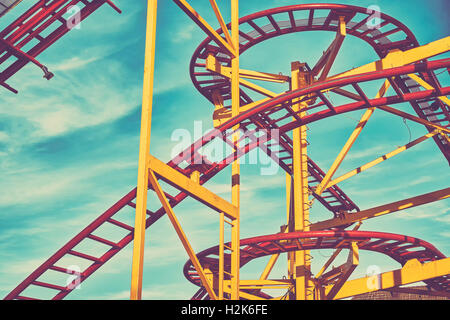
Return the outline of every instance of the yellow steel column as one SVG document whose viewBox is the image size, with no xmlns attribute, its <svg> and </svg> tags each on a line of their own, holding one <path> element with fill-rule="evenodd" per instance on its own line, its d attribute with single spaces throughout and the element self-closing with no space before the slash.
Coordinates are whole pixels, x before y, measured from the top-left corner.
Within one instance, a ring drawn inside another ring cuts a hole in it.
<svg viewBox="0 0 450 320">
<path fill-rule="evenodd" d="M 240 111 L 239 69 L 239 0 L 231 0 L 231 24 L 232 38 L 235 55 L 232 60 L 231 88 L 232 106 L 232 117 L 238 116 Z M 232 227 L 231 242 L 232 246 L 231 261 L 231 272 L 232 276 L 231 283 L 231 300 L 239 300 L 239 282 L 240 260 L 240 214 L 238 208 L 238 216 L 232 223 Z M 240 166 L 239 161 L 237 158 L 232 165 L 232 204 L 239 208 L 240 206 Z M 237 143 L 240 135 L 237 133 L 233 135 L 233 142 Z M 236 125 L 233 129 L 235 130 L 240 127 Z"/>
<path fill-rule="evenodd" d="M 288 173 L 286 173 L 286 192 L 287 224 L 287 232 L 292 232 L 294 231 L 292 214 L 293 214 L 292 200 L 292 176 Z M 295 253 L 293 252 L 288 252 L 287 255 L 288 278 L 290 279 L 293 278 L 294 258 Z M 288 296 L 287 295 L 287 299 L 293 298 Z"/>
<path fill-rule="evenodd" d="M 157 10 L 157 0 L 148 0 L 145 57 L 144 73 L 143 96 L 141 122 L 141 128 L 139 158 L 138 177 L 136 203 L 136 210 L 133 251 L 132 270 L 130 299 L 139 301 L 142 297 L 142 288 L 143 268 L 145 237 L 145 230 L 147 207 L 148 175 L 148 157 L 150 150 L 151 124 L 152 107 L 155 51 L 156 24 Z"/>
<path fill-rule="evenodd" d="M 220 217 L 219 250 L 219 260 L 218 289 L 218 299 L 223 301 L 224 297 L 224 227 L 225 217 L 223 212 L 220 213 Z"/>
<path fill-rule="evenodd" d="M 308 231 L 307 222 L 309 218 L 309 202 L 308 179 L 307 135 L 307 130 L 305 125 L 293 130 L 293 198 L 293 214 L 291 217 L 295 231 Z M 310 271 L 310 266 L 309 251 L 299 250 L 295 252 L 294 259 L 293 269 L 295 284 L 295 299 L 300 300 L 305 300 L 313 297 L 307 289 L 311 286 Z M 308 71 L 302 69 L 305 67 L 297 61 L 292 64 L 292 90 L 296 90 L 309 84 L 310 80 L 310 75 Z M 298 113 L 300 117 L 304 117 L 307 113 L 301 111 L 306 105 L 304 104 L 294 103 L 293 110 Z"/>
</svg>

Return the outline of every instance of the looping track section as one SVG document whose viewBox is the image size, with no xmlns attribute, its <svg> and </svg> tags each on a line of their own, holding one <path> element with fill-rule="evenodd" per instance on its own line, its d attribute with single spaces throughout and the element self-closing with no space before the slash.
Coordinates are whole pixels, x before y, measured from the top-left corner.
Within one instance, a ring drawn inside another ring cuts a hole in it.
<svg viewBox="0 0 450 320">
<path fill-rule="evenodd" d="M 352 243 L 356 243 L 360 249 L 380 253 L 388 256 L 404 266 L 408 260 L 417 259 L 420 263 L 424 263 L 446 258 L 447 257 L 429 243 L 416 238 L 395 234 L 378 232 L 358 231 L 315 231 L 313 232 L 303 232 L 281 233 L 271 235 L 261 236 L 241 240 L 241 267 L 256 259 L 270 255 L 285 253 L 298 250 L 317 250 L 342 248 L 350 249 Z M 202 264 L 208 265 L 212 272 L 218 272 L 218 266 L 219 246 L 214 246 L 197 254 Z M 450 285 L 450 280 L 448 276 L 443 276 L 425 282 L 438 291 L 449 291 Z M 184 274 L 189 281 L 198 286 L 201 285 L 197 274 L 189 260 L 184 267 Z M 225 260 L 226 261 L 225 268 L 229 267 L 229 252 L 227 252 Z"/>
<path fill-rule="evenodd" d="M 408 63 L 380 68 L 369 68 L 362 72 L 353 71 L 317 81 L 306 87 L 281 93 L 260 101 L 254 101 L 243 87 L 240 98 L 243 109 L 239 115 L 225 120 L 213 130 L 191 145 L 165 165 L 189 178 L 195 173 L 199 185 L 204 185 L 237 159 L 260 147 L 290 175 L 293 170 L 293 142 L 288 133 L 304 125 L 353 111 L 377 108 L 393 113 L 398 112 L 391 107 L 408 101 L 417 112 L 417 116 L 407 115 L 424 126 L 431 132 L 437 130 L 442 134 L 436 134 L 433 138 L 445 157 L 449 160 L 449 106 L 439 99 L 450 94 L 450 86 L 441 84 L 436 75 L 448 71 L 450 67 L 450 59 L 440 59 L 429 61 L 426 57 Z M 404 54 L 421 48 L 411 31 L 398 21 L 384 14 L 380 16 L 380 29 L 367 28 L 369 16 L 366 9 L 352 6 L 328 4 L 307 4 L 271 9 L 240 18 L 240 54 L 257 44 L 285 34 L 308 31 L 322 31 L 337 32 L 339 21 L 342 16 L 346 26 L 346 33 L 367 42 L 382 60 L 373 64 L 378 65 L 396 53 Z M 73 284 L 50 283 L 42 280 L 50 272 L 68 274 L 68 266 L 63 265 L 64 258 L 69 256 L 84 260 L 88 265 L 75 279 L 80 284 L 91 276 L 133 240 L 134 227 L 120 220 L 119 213 L 126 208 L 135 208 L 136 189 L 133 189 L 102 214 L 40 266 L 9 294 L 5 299 L 34 299 L 26 293 L 31 286 L 49 289 L 53 299 L 64 299 L 74 288 Z M 266 255 L 297 250 L 312 250 L 348 247 L 351 242 L 357 242 L 360 249 L 379 252 L 389 256 L 403 265 L 413 258 L 423 263 L 444 259 L 444 255 L 431 245 L 421 240 L 404 236 L 373 232 L 333 230 L 294 232 L 241 240 L 241 265 Z M 212 58 L 223 67 L 230 67 L 232 57 L 208 37 L 196 50 L 191 61 L 190 72 L 195 87 L 210 101 L 214 102 L 213 94 L 218 91 L 223 98 L 224 108 L 230 108 L 230 80 L 225 76 L 205 69 L 208 59 Z M 337 184 L 326 188 L 320 195 L 314 192 L 326 174 L 312 159 L 308 159 L 309 191 L 336 219 L 342 211 L 350 215 L 361 210 Z M 175 187 L 178 191 L 165 194 L 170 206 L 174 207 L 191 195 L 164 176 L 156 174 L 156 178 Z M 220 159 L 209 159 L 203 150 L 218 139 L 233 148 Z M 371 98 L 364 88 L 381 83 L 389 83 L 394 90 L 384 96 Z M 97 232 L 104 225 L 112 226 L 125 233 L 121 240 L 113 241 L 99 236 Z M 210 262 L 213 269 L 217 267 L 217 246 L 197 254 L 201 263 Z M 79 249 L 86 241 L 93 241 L 105 245 L 105 250 L 95 255 L 88 254 Z M 350 87 L 356 93 L 343 95 L 348 99 L 341 103 L 332 103 L 323 93 L 339 90 L 341 94 Z M 5 80 L 29 61 L 20 56 L 19 60 L 0 75 L 0 84 L 5 85 Z M 152 226 L 167 213 L 161 206 L 157 211 L 147 211 L 146 229 Z M 427 280 L 427 284 L 441 291 L 449 291 L 449 281 L 447 276 Z M 186 277 L 193 283 L 199 286 L 198 276 L 188 261 L 184 269 Z M 293 100 L 297 103 L 309 103 L 306 115 L 300 118 L 293 109 Z M 45 47 L 45 42 L 28 53 L 36 57 Z M 236 141 L 232 141 L 236 130 L 244 130 L 247 134 Z M 420 87 L 412 77 L 424 81 L 428 85 Z M 93 1 L 88 4 L 99 6 L 108 1 Z M 11 50 L 5 49 L 8 56 L 15 55 Z M 296 241 L 302 244 L 302 248 L 294 245 Z"/>
</svg>

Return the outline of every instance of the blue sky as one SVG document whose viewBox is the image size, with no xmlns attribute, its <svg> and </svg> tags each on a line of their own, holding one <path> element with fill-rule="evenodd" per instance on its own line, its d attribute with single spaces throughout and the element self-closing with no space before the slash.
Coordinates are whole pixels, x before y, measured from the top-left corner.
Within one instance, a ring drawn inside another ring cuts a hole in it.
<svg viewBox="0 0 450 320">
<path fill-rule="evenodd" d="M 137 178 L 145 21 L 145 1 L 115 0 L 124 13 L 120 15 L 105 5 L 38 58 L 56 75 L 51 81 L 42 80 L 41 71 L 32 65 L 27 66 L 8 82 L 21 92 L 16 96 L 4 90 L 0 91 L 0 293 L 3 297 L 52 254 L 106 209 L 135 186 Z M 159 7 L 154 104 L 151 153 L 167 162 L 177 141 L 170 141 L 175 129 L 193 130 L 195 121 L 202 121 L 205 130 L 212 126 L 211 114 L 212 106 L 192 86 L 188 70 L 192 53 L 205 36 L 172 1 L 160 1 Z M 361 209 L 448 187 L 448 164 L 433 142 L 430 140 L 340 185 Z M 166 216 L 147 231 L 143 293 L 144 299 L 188 299 L 197 290 L 181 274 L 187 257 Z M 242 165 L 242 237 L 276 233 L 285 221 L 284 171 L 269 177 L 260 175 L 257 165 Z M 259 45 L 242 55 L 242 68 L 288 73 L 291 61 L 306 61 L 312 66 L 333 39 L 333 34 L 317 32 L 284 36 Z M 365 222 L 360 230 L 383 231 L 411 235 L 430 242 L 448 256 L 450 215 L 448 200 Z M 448 36 L 448 23 L 445 16 L 445 1 L 375 1 L 343 1 L 337 2 L 362 6 L 379 5 L 381 11 L 398 19 L 411 29 L 421 45 Z M 410 141 L 408 129 L 400 118 L 377 111 L 354 146 L 337 174 L 344 173 Z M 67 298 L 72 299 L 128 299 L 131 271 L 131 246 L 128 246 Z M 310 125 L 310 155 L 324 170 L 328 169 L 362 113 L 355 112 Z M 195 250 L 199 251 L 218 243 L 218 216 L 193 200 L 187 200 L 175 210 Z M 356 39 L 347 38 L 331 73 L 337 73 L 375 60 L 377 56 L 369 46 Z M 378 265 L 383 272 L 399 267 L 397 263 L 381 255 L 362 252 L 361 263 L 352 277 L 364 276 L 369 265 Z M 240 5 L 241 16 L 272 7 L 302 3 L 298 1 L 267 1 L 245 0 Z M 206 185 L 229 200 L 229 170 L 225 170 Z M 218 27 L 208 1 L 190 1 L 193 5 L 214 27 Z M 29 6 L 30 1 L 24 0 L 16 9 L 0 19 L 0 28 L 4 28 Z M 258 277 L 263 260 L 243 269 L 243 278 Z M 329 218 L 329 214 L 316 203 L 310 215 L 313 222 Z M 426 133 L 424 128 L 408 121 L 413 139 Z M 315 253 L 313 267 L 319 266 L 330 252 Z M 274 278 L 284 276 L 285 258 L 273 273 Z M 225 18 L 229 22 L 228 1 L 218 1 Z M 123 213 L 125 219 L 134 220 L 131 208 Z M 413 112 L 409 105 L 401 105 L 402 110 Z M 151 196 L 149 207 L 159 205 Z M 120 236 L 109 233 L 112 238 Z"/>
</svg>

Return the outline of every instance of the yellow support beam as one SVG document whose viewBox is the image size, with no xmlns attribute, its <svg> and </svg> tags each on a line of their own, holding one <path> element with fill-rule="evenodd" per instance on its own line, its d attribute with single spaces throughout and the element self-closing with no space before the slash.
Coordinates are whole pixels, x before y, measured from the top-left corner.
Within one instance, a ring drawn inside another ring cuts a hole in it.
<svg viewBox="0 0 450 320">
<path fill-rule="evenodd" d="M 225 217 L 223 212 L 221 212 L 220 215 L 220 222 L 219 229 L 220 227 L 219 236 L 219 257 L 218 290 L 218 297 L 219 301 L 224 299 L 224 260 L 225 262 L 224 253 L 224 237 Z"/>
<path fill-rule="evenodd" d="M 290 77 L 279 74 L 277 74 L 262 72 L 257 71 L 242 69 L 240 69 L 240 74 L 241 78 L 251 79 L 256 80 L 271 82 L 278 83 L 283 83 L 290 82 Z"/>
<path fill-rule="evenodd" d="M 191 7 L 187 1 L 183 0 L 172 0 L 200 27 L 200 28 L 212 39 L 222 48 L 234 58 L 238 54 L 233 46 L 230 44 L 215 31 L 196 11 Z"/>
<path fill-rule="evenodd" d="M 286 179 L 286 226 L 284 226 L 284 231 L 283 229 L 283 225 L 281 228 L 281 232 L 287 233 L 293 230 L 288 230 L 293 228 L 290 226 L 290 222 L 292 214 L 292 206 L 293 202 L 292 197 L 292 176 L 288 173 L 286 171 L 285 175 Z M 287 272 L 288 278 L 293 278 L 293 265 L 292 261 L 294 260 L 294 252 L 287 252 Z"/>
<path fill-rule="evenodd" d="M 450 293 L 447 292 L 423 289 L 420 289 L 408 287 L 394 287 L 396 288 L 392 288 L 384 290 L 383 291 L 394 293 L 412 294 L 416 295 L 433 296 L 445 298 L 450 298 Z"/>
<path fill-rule="evenodd" d="M 276 74 L 256 71 L 243 69 L 240 69 L 239 72 L 240 78 L 250 79 L 270 82 L 281 83 L 289 82 L 290 78 L 287 76 Z M 219 63 L 215 57 L 211 53 L 206 60 L 206 69 L 210 71 L 214 72 L 228 78 L 231 78 L 231 68 L 223 65 Z"/>
<path fill-rule="evenodd" d="M 348 71 L 339 74 L 331 77 L 328 79 L 335 79 L 359 74 L 381 70 L 403 66 L 444 53 L 450 50 L 450 36 L 444 38 L 419 47 L 407 50 L 408 51 L 392 50 L 385 58 Z"/>
<path fill-rule="evenodd" d="M 423 46 L 409 50 L 404 52 L 400 51 L 393 51 L 383 59 L 355 69 L 353 69 L 347 72 L 330 77 L 327 79 L 334 79 L 372 71 L 380 70 L 380 65 L 390 66 L 391 68 L 401 66 L 419 61 L 448 51 L 450 36 Z M 211 55 L 206 61 L 207 69 L 229 78 L 231 73 L 231 68 L 223 66 L 216 61 L 215 57 Z M 250 82 L 244 80 L 243 85 L 250 89 L 272 98 L 282 95 L 277 94 Z M 322 92 L 332 91 L 358 101 L 362 100 L 360 96 L 340 88 L 326 89 Z M 369 108 L 363 118 L 369 119 L 375 108 Z M 248 105 L 247 110 L 261 103 L 265 102 L 266 98 L 262 100 Z M 241 77 L 245 77 L 252 71 L 244 70 L 240 70 Z M 259 78 L 255 76 L 253 79 L 264 80 L 264 72 Z M 223 119 L 228 119 L 232 117 L 228 113 Z M 281 76 L 280 81 L 286 80 L 286 76 Z M 389 84 L 384 84 L 385 89 L 389 88 Z M 377 95 L 377 98 L 382 97 L 384 95 Z M 246 77 L 251 79 L 251 77 Z"/>
<path fill-rule="evenodd" d="M 420 85 L 426 89 L 428 90 L 432 90 L 436 89 L 425 81 L 415 74 L 408 74 L 409 77 L 415 81 Z M 448 105 L 450 105 L 450 99 L 449 99 L 445 96 L 439 96 L 438 99 L 439 99 L 444 103 Z"/>
<path fill-rule="evenodd" d="M 230 46 L 234 48 L 230 34 L 219 9 L 215 0 L 210 0 L 210 3 L 212 7 L 218 21 L 224 34 L 227 41 Z"/>
<path fill-rule="evenodd" d="M 326 300 L 333 300 L 340 291 L 347 280 L 359 264 L 359 250 L 356 242 L 351 242 L 351 249 L 349 253 L 348 259 L 344 267 L 343 273 L 339 277 L 337 281 L 331 286 L 326 294 Z"/>
<path fill-rule="evenodd" d="M 232 68 L 223 66 L 217 61 L 213 55 L 209 55 L 206 60 L 206 69 L 228 78 L 231 79 L 232 72 Z M 246 80 L 242 79 L 243 78 L 242 69 L 239 72 L 239 78 L 238 80 L 241 85 L 256 92 L 271 98 L 281 95 L 275 93 L 260 86 L 252 83 Z M 256 72 L 245 71 L 249 74 L 254 74 L 250 78 L 256 79 Z M 262 75 L 258 80 L 263 80 Z"/>
<path fill-rule="evenodd" d="M 142 285 L 144 257 L 145 238 L 147 207 L 148 177 L 148 165 L 147 165 L 150 148 L 152 107 L 153 103 L 153 88 L 154 76 L 155 54 L 156 22 L 157 18 L 157 0 L 148 0 L 147 9 L 147 20 L 146 33 L 145 56 L 143 90 L 141 120 L 140 147 L 139 152 L 138 175 L 136 202 L 136 209 L 133 250 L 130 300 L 141 300 L 142 296 Z"/>
<path fill-rule="evenodd" d="M 396 212 L 418 206 L 437 201 L 445 199 L 450 197 L 450 188 L 446 188 L 441 190 L 436 191 L 403 200 L 383 205 L 354 213 L 343 213 L 340 217 L 327 220 L 311 224 L 310 227 L 311 231 L 317 231 L 326 229 L 339 227 L 372 218 Z"/>
<path fill-rule="evenodd" d="M 308 178 L 307 134 L 306 126 L 302 126 L 293 130 L 293 166 L 292 170 L 293 174 L 293 182 L 291 186 L 292 189 L 293 211 L 289 221 L 289 231 L 309 231 L 307 224 L 309 217 L 309 201 Z M 312 285 L 310 277 L 310 262 L 307 257 L 309 256 L 309 251 L 301 250 L 296 250 L 293 255 L 290 255 L 290 269 L 293 274 L 295 282 L 295 300 L 308 300 L 312 298 L 309 289 Z M 310 75 L 299 62 L 292 62 L 291 67 L 292 72 L 291 77 L 292 80 L 291 85 L 292 90 L 297 90 L 310 84 L 311 79 Z M 292 108 L 301 118 L 307 115 L 304 109 L 307 105 L 304 103 L 300 103 L 295 98 Z M 294 298 L 293 294 L 290 299 Z"/>
<path fill-rule="evenodd" d="M 241 295 L 239 286 L 240 272 L 240 201 L 240 164 L 239 159 L 236 159 L 232 164 L 231 191 L 232 203 L 237 209 L 236 219 L 232 222 L 231 233 L 231 280 L 231 292 L 230 294 L 231 300 L 239 300 Z M 231 76 L 231 84 L 232 116 L 235 117 L 240 114 L 240 98 L 239 71 L 240 67 L 239 20 L 239 0 L 231 0 L 231 26 L 232 40 L 235 51 L 235 55 L 231 62 L 232 71 Z M 233 127 L 233 130 L 236 130 L 232 137 L 233 144 L 236 145 L 240 137 L 238 129 L 239 129 L 239 125 Z"/>
<path fill-rule="evenodd" d="M 190 196 L 203 203 L 217 212 L 223 212 L 229 219 L 236 219 L 238 215 L 238 209 L 236 206 L 225 200 L 201 185 L 197 182 L 189 178 L 184 175 L 153 156 L 149 154 L 148 167 L 155 172 L 156 175 L 174 187 L 179 189 L 186 193 Z"/>
<path fill-rule="evenodd" d="M 259 281 L 263 281 L 267 280 L 280 255 L 279 253 L 271 256 L 259 279 Z M 259 293 L 262 288 L 254 288 L 258 291 L 255 292 L 255 294 Z M 241 284 L 246 280 L 241 280 L 240 282 Z"/>
<path fill-rule="evenodd" d="M 392 151 L 380 157 L 345 174 L 344 174 L 328 183 L 325 189 L 327 189 L 341 182 L 362 172 L 399 154 L 422 142 L 423 142 L 432 137 L 436 135 L 440 131 L 436 130 L 421 137 L 412 141 L 411 142 Z"/>
<path fill-rule="evenodd" d="M 352 133 L 330 168 L 323 179 L 320 183 L 316 188 L 314 192 L 320 196 L 323 192 L 331 179 L 340 166 L 353 145 L 367 123 L 375 111 L 375 107 L 370 107 L 365 111 L 358 124 Z M 376 98 L 379 98 L 385 95 L 386 92 L 390 85 L 389 81 L 387 79 L 383 85 L 377 93 Z"/>
<path fill-rule="evenodd" d="M 272 255 L 268 262 L 259 279 L 260 281 L 267 280 L 267 279 L 270 274 L 280 255 L 279 253 L 277 254 Z"/>
<path fill-rule="evenodd" d="M 224 123 L 229 119 L 231 118 L 231 110 L 228 110 L 230 109 L 224 107 L 224 100 L 222 95 L 219 90 L 214 90 L 212 94 L 212 98 L 215 109 L 213 113 L 213 125 L 215 129 Z"/>
<path fill-rule="evenodd" d="M 209 295 L 212 300 L 216 300 L 217 298 L 209 280 L 202 267 L 184 232 L 169 203 L 153 171 L 150 168 L 149 173 L 149 180 L 159 199 L 177 234 L 179 238 L 199 276 L 203 286 L 207 291 Z"/>
<path fill-rule="evenodd" d="M 278 96 L 280 94 L 277 94 L 271 91 L 246 80 L 242 79 L 240 79 L 240 84 L 243 86 L 256 92 L 270 98 L 274 98 Z"/>
<path fill-rule="evenodd" d="M 440 132 L 440 135 L 445 139 L 446 139 L 448 144 L 450 145 L 450 139 L 448 135 L 442 132 Z"/>
<path fill-rule="evenodd" d="M 327 269 L 336 258 L 342 252 L 343 248 L 339 248 L 339 246 L 336 246 L 337 248 L 330 258 L 327 261 L 323 266 L 320 271 L 316 274 L 315 279 L 318 279 Z M 353 229 L 353 231 L 357 231 L 360 227 L 362 223 L 360 221 Z"/>
<path fill-rule="evenodd" d="M 438 277 L 445 276 L 450 274 L 450 258 L 446 258 L 444 259 L 438 260 L 422 264 L 416 259 L 411 260 L 406 263 L 403 268 L 381 274 L 376 277 L 375 281 L 371 281 L 371 278 L 367 277 L 347 281 L 333 299 L 341 299 L 375 291 L 387 289 L 431 279 Z M 327 293 L 331 290 L 332 286 L 327 286 L 324 291 Z"/>
</svg>

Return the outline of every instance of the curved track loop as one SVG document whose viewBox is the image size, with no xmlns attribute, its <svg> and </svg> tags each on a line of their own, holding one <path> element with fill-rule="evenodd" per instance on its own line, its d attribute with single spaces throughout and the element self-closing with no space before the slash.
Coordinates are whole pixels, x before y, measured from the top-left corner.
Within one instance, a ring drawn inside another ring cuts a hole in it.
<svg viewBox="0 0 450 320">
<path fill-rule="evenodd" d="M 286 93 L 274 99 L 258 105 L 223 124 L 197 141 L 167 164 L 189 177 L 194 171 L 200 172 L 200 184 L 204 184 L 236 159 L 259 147 L 280 164 L 285 171 L 290 172 L 292 160 L 292 142 L 286 133 L 296 127 L 343 113 L 381 105 L 401 103 L 407 101 L 412 102 L 435 101 L 437 95 L 446 95 L 450 93 L 450 87 L 442 87 L 437 81 L 433 82 L 433 89 L 407 93 L 397 92 L 393 96 L 377 99 L 368 99 L 364 94 L 359 101 L 338 105 L 328 104 L 319 97 L 322 90 L 349 85 L 353 86 L 366 83 L 397 79 L 412 73 L 431 73 L 436 69 L 450 68 L 450 59 L 419 63 L 403 67 L 321 82 L 304 89 Z M 73 281 L 79 283 L 83 282 L 133 240 L 134 227 L 121 221 L 118 214 L 123 208 L 135 206 L 133 202 L 136 195 L 136 189 L 133 189 L 66 244 L 23 281 L 20 285 L 7 295 L 5 299 L 31 299 L 28 288 L 37 287 L 49 290 L 53 299 L 63 299 L 77 286 L 46 282 L 41 280 L 50 273 L 71 273 L 63 264 L 63 258 L 70 256 L 89 262 L 89 266 Z M 217 139 L 229 145 L 235 146 L 232 142 L 232 127 L 237 124 L 248 133 L 243 137 L 236 151 L 223 156 L 221 160 L 214 161 L 201 152 L 203 148 Z M 407 48 L 418 45 L 411 33 L 402 25 L 391 18 L 382 15 L 386 24 L 391 23 L 405 35 L 405 40 L 386 44 L 382 36 L 372 34 L 371 45 L 377 47 L 378 54 L 382 56 L 393 47 Z M 317 199 L 335 215 L 341 210 L 349 211 L 360 210 L 339 187 L 334 186 L 323 193 L 324 197 Z M 308 95 L 317 95 L 319 102 L 311 107 L 308 115 L 303 119 L 292 120 L 291 99 Z M 97 230 L 106 225 L 113 226 L 127 233 L 121 240 L 115 242 L 98 236 Z M 316 20 L 312 12 L 321 11 L 318 7 L 308 5 L 301 8 L 309 8 L 312 24 L 317 29 L 323 28 L 335 31 L 332 18 L 320 19 Z M 93 241 L 105 245 L 105 250 L 95 256 L 84 253 L 78 247 L 87 241 Z M 309 173 L 314 180 L 309 182 L 311 189 L 324 178 L 324 172 L 310 159 L 309 164 Z M 150 227 L 166 213 L 162 207 L 154 212 L 148 211 L 146 227 Z M 171 206 L 174 207 L 189 196 L 185 192 L 174 194 L 166 194 Z M 355 23 L 351 32 L 367 38 L 372 32 L 362 31 L 362 23 Z M 360 12 L 361 8 L 345 6 L 335 6 L 340 10 L 347 10 L 348 17 L 353 17 L 355 12 Z M 263 12 L 272 14 L 274 19 L 277 12 L 286 12 L 289 17 L 297 6 Z M 282 32 L 273 25 L 278 34 L 287 33 L 281 22 L 278 26 Z M 255 19 L 259 14 L 241 18 L 241 22 Z M 279 137 L 271 136 L 271 129 L 280 129 Z M 332 17 L 333 8 L 328 17 Z M 264 37 L 269 38 L 269 31 Z M 260 42 L 265 39 L 256 39 Z"/>
<path fill-rule="evenodd" d="M 403 265 L 410 259 L 417 259 L 423 263 L 445 258 L 447 257 L 428 242 L 415 238 L 396 234 L 364 231 L 315 231 L 309 232 L 276 233 L 272 235 L 260 236 L 241 240 L 241 267 L 255 259 L 265 256 L 299 250 L 312 250 L 346 248 L 351 248 L 351 243 L 356 242 L 360 250 L 366 250 L 385 254 Z M 218 259 L 219 253 L 219 245 L 196 254 L 203 265 L 208 264 L 212 272 L 217 273 L 219 269 Z M 450 277 L 446 276 L 424 281 L 436 290 L 446 292 L 450 291 Z M 200 280 L 190 260 L 184 265 L 184 273 L 186 278 L 195 285 L 201 286 Z M 226 248 L 225 255 L 225 271 L 230 269 L 230 251 Z"/>
<path fill-rule="evenodd" d="M 73 289 L 73 287 L 44 283 L 38 279 L 46 273 L 53 272 L 67 273 L 67 269 L 57 263 L 65 256 L 70 255 L 93 262 L 89 267 L 82 271 L 78 281 L 83 282 L 133 240 L 133 227 L 115 219 L 113 217 L 125 207 L 132 206 L 136 195 L 136 188 L 121 199 L 64 246 L 37 269 L 6 297 L 6 299 L 24 299 L 31 298 L 21 294 L 31 286 L 40 286 L 57 292 L 52 299 L 61 299 L 68 295 Z M 269 149 L 268 143 L 273 142 L 266 131 L 263 136 L 248 140 L 245 146 L 239 148 L 236 153 L 226 155 L 222 161 L 216 162 L 211 162 L 198 152 L 203 147 L 218 137 L 222 139 L 227 139 L 232 135 L 231 128 L 237 123 L 245 124 L 249 128 L 253 114 L 271 111 L 271 108 L 295 97 L 326 88 L 344 84 L 383 79 L 388 76 L 402 75 L 425 70 L 431 70 L 450 67 L 450 58 L 438 61 L 423 63 L 369 74 L 325 82 L 309 88 L 286 94 L 279 98 L 256 107 L 227 122 L 218 128 L 218 132 L 212 132 L 207 134 L 167 164 L 189 177 L 194 170 L 199 170 L 201 174 L 200 179 L 201 184 L 205 183 L 230 164 L 236 157 L 240 157 L 257 147 L 265 146 Z M 307 116 L 302 123 L 308 123 L 346 112 L 369 107 L 363 102 L 356 102 L 349 104 L 335 107 L 334 111 L 328 110 L 321 111 Z M 414 99 L 436 97 L 436 90 L 427 90 L 422 92 L 409 94 L 402 97 L 396 96 L 370 100 L 369 104 L 374 106 L 388 104 L 398 103 Z M 110 224 L 128 232 L 120 241 L 114 243 L 95 235 L 95 231 L 105 224 Z M 89 239 L 105 244 L 109 249 L 96 258 L 75 250 L 78 245 Z M 166 213 L 161 208 L 154 212 L 148 212 L 149 216 L 145 227 L 150 227 Z M 189 196 L 181 192 L 175 195 L 167 195 L 171 205 L 175 206 Z M 291 122 L 286 125 L 290 130 L 301 124 L 297 122 Z M 450 87 L 443 87 L 439 90 L 445 94 L 450 94 Z"/>
<path fill-rule="evenodd" d="M 375 51 L 379 57 L 384 58 L 391 50 L 400 50 L 404 51 L 420 45 L 411 31 L 399 21 L 381 12 L 379 23 L 379 28 L 369 28 L 367 22 L 371 19 L 371 15 L 366 8 L 336 4 L 301 4 L 262 11 L 240 19 L 240 51 L 241 55 L 246 51 L 261 42 L 287 34 L 308 31 L 328 31 L 337 32 L 339 16 L 345 16 L 347 34 L 354 36 L 368 43 Z M 219 47 L 208 37 L 196 50 L 190 64 L 191 79 L 199 92 L 212 102 L 212 91 L 219 90 L 226 102 L 231 100 L 230 89 L 230 84 L 228 80 L 211 72 L 205 72 L 206 58 L 211 53 L 222 65 L 231 66 L 231 57 Z M 424 119 L 448 127 L 450 123 L 450 107 L 435 99 L 422 101 L 412 100 L 411 105 L 419 116 Z M 416 92 L 420 90 L 415 81 L 405 75 L 392 79 L 403 93 Z M 433 138 L 444 155 L 450 163 L 450 146 L 444 137 L 438 135 Z M 440 85 L 434 73 L 424 71 L 419 74 L 424 80 Z M 241 100 L 243 104 L 251 103 L 252 99 L 248 95 L 245 88 L 241 88 Z M 436 102 L 439 106 L 438 110 L 432 111 L 431 105 Z M 223 34 L 221 28 L 218 33 Z M 324 102 L 318 104 L 323 106 Z"/>
<path fill-rule="evenodd" d="M 372 16 L 367 12 L 367 8 L 336 4 L 302 4 L 277 8 L 263 11 L 243 17 L 239 21 L 241 30 L 240 35 L 240 51 L 241 55 L 246 51 L 257 44 L 267 40 L 287 34 L 308 31 L 326 31 L 337 32 L 339 16 L 345 16 L 347 27 L 347 34 L 357 37 L 369 44 L 382 59 L 388 52 L 395 49 L 405 50 L 420 46 L 412 32 L 400 22 L 390 16 L 381 13 L 380 27 L 391 31 L 382 33 L 377 29 L 369 29 L 366 22 Z M 221 90 L 225 100 L 230 100 L 230 83 L 222 78 L 218 80 L 213 73 L 207 74 L 203 72 L 208 54 L 213 54 L 223 65 L 231 65 L 231 57 L 219 47 L 215 43 L 212 39 L 208 38 L 202 42 L 193 55 L 190 66 L 192 80 L 195 86 L 206 98 L 212 102 L 212 90 Z M 398 41 L 391 41 L 389 37 L 395 35 Z M 218 34 L 223 34 L 222 30 L 217 30 Z M 240 97 L 245 101 L 245 96 Z"/>
</svg>

